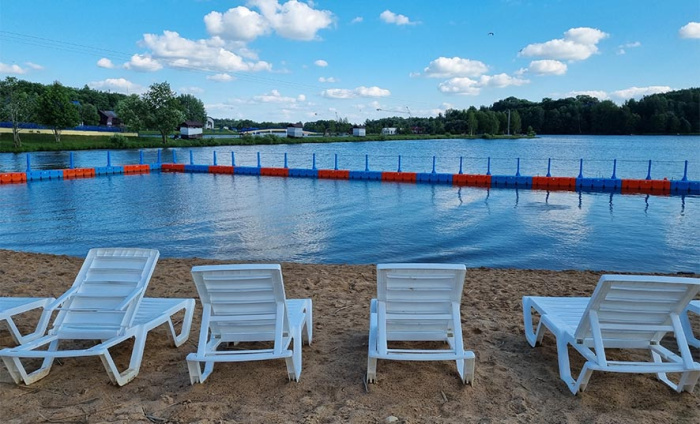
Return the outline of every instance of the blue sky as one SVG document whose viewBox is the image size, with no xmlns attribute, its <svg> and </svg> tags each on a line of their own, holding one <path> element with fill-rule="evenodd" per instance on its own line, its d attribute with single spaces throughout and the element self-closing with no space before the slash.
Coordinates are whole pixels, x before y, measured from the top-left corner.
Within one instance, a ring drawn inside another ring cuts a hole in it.
<svg viewBox="0 0 700 424">
<path fill-rule="evenodd" d="M 665 91 L 700 86 L 700 0 L 645 1 L 641 0 L 528 0 L 440 0 L 436 1 L 364 0 L 336 0 L 302 1 L 293 0 L 205 1 L 167 0 L 79 1 L 25 0 L 0 2 L 0 78 L 12 76 L 44 84 L 58 80 L 65 85 L 128 93 L 143 93 L 154 82 L 168 81 L 177 93 L 190 93 L 203 100 L 210 117 L 278 121 L 307 121 L 342 118 L 357 123 L 388 116 L 434 116 L 449 108 L 487 105 L 510 96 L 538 101 L 545 97 L 560 98 L 583 93 L 620 103 L 629 98 Z"/>
</svg>

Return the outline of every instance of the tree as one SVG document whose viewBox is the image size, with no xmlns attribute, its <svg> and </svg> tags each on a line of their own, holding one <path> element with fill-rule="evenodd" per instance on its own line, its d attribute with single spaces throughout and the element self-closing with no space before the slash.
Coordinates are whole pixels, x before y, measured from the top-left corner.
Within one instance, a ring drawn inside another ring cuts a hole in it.
<svg viewBox="0 0 700 424">
<path fill-rule="evenodd" d="M 194 96 L 190 94 L 181 94 L 177 98 L 181 105 L 185 115 L 185 119 L 192 121 L 197 121 L 203 124 L 207 123 L 206 122 L 207 116 L 206 110 L 202 101 Z"/>
<path fill-rule="evenodd" d="M 119 102 L 115 109 L 116 114 L 127 127 L 132 131 L 137 132 L 146 128 L 145 123 L 146 109 L 145 104 L 141 98 L 136 94 L 132 94 Z"/>
<path fill-rule="evenodd" d="M 518 111 L 516 110 L 511 112 L 510 129 L 512 134 L 520 134 L 522 130 L 522 126 L 521 117 Z"/>
<path fill-rule="evenodd" d="M 97 109 L 94 105 L 90 104 L 84 104 L 80 109 L 81 118 L 84 125 L 99 125 L 100 118 Z"/>
<path fill-rule="evenodd" d="M 50 85 L 39 99 L 37 115 L 39 122 L 49 127 L 53 130 L 56 142 L 60 142 L 61 132 L 63 129 L 73 127 L 80 123 L 80 117 L 78 109 L 71 101 L 69 95 L 69 90 L 57 81 Z"/>
<path fill-rule="evenodd" d="M 137 131 L 145 128 L 159 131 L 165 145 L 169 133 L 185 120 L 185 115 L 179 102 L 167 82 L 151 84 L 149 91 L 140 98 L 133 94 L 117 104 L 117 114 L 130 129 Z"/>
<path fill-rule="evenodd" d="M 36 95 L 21 91 L 18 84 L 18 80 L 13 77 L 7 77 L 4 81 L 0 81 L 0 119 L 10 119 L 12 124 L 13 140 L 13 144 L 15 148 L 21 147 L 20 130 L 19 124 L 31 120 L 35 112 L 36 102 Z"/>
<path fill-rule="evenodd" d="M 149 91 L 143 95 L 142 99 L 144 103 L 146 115 L 144 120 L 147 128 L 159 130 L 164 144 L 167 142 L 167 137 L 169 133 L 185 120 L 185 116 L 178 101 L 168 82 L 153 83 L 149 88 Z"/>
</svg>

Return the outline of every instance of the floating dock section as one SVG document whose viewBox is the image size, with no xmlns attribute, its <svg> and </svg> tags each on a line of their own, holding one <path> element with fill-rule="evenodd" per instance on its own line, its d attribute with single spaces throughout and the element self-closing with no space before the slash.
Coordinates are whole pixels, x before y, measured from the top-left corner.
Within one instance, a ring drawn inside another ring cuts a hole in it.
<svg viewBox="0 0 700 424">
<path fill-rule="evenodd" d="M 369 170 L 367 156 L 365 156 L 365 170 L 356 170 L 338 169 L 336 155 L 334 169 L 317 169 L 315 165 L 315 153 L 313 157 L 313 165 L 311 169 L 287 167 L 287 154 L 284 155 L 284 167 L 261 167 L 259 152 L 257 166 L 236 166 L 234 154 L 230 166 L 216 165 L 216 153 L 213 165 L 194 164 L 190 150 L 190 164 L 176 163 L 176 157 L 173 153 L 173 163 L 160 163 L 161 156 L 159 150 L 157 163 L 144 164 L 142 152 L 140 164 L 112 166 L 109 152 L 107 156 L 107 165 L 103 167 L 87 168 L 74 168 L 72 152 L 70 158 L 70 168 L 53 170 L 31 170 L 29 154 L 27 157 L 27 172 L 0 173 L 0 185 L 23 183 L 47 180 L 89 178 L 105 175 L 150 173 L 155 171 L 164 172 L 197 173 L 302 178 L 436 184 L 490 188 L 508 188 L 559 191 L 603 192 L 629 194 L 672 195 L 700 195 L 700 182 L 687 179 L 688 161 L 685 161 L 683 178 L 676 180 L 656 180 L 651 178 L 652 161 L 649 161 L 647 177 L 643 179 L 616 179 L 616 161 L 613 162 L 613 170 L 611 178 L 591 178 L 583 176 L 583 159 L 580 160 L 580 169 L 578 177 L 562 177 L 550 176 L 551 160 L 548 162 L 547 176 L 528 176 L 520 175 L 520 162 L 518 158 L 516 172 L 512 175 L 490 175 L 490 157 L 486 174 L 462 174 L 462 161 L 460 157 L 460 171 L 456 174 L 435 172 L 435 157 L 433 157 L 433 168 L 431 172 L 422 173 L 401 171 L 401 157 L 397 171 L 379 171 Z"/>
</svg>

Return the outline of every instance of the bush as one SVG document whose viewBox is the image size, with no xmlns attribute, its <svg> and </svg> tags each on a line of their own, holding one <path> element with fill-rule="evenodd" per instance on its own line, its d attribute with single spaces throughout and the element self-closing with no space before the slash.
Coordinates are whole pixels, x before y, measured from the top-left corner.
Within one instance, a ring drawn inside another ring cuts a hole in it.
<svg viewBox="0 0 700 424">
<path fill-rule="evenodd" d="M 112 134 L 114 135 L 110 136 L 109 140 L 112 145 L 117 148 L 127 148 L 128 146 L 128 142 L 127 137 L 121 134 Z"/>
</svg>

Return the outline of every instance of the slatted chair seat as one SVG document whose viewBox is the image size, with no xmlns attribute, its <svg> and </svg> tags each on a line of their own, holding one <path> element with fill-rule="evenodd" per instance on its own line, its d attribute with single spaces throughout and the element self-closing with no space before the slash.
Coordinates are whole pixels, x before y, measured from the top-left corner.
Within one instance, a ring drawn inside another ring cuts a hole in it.
<svg viewBox="0 0 700 424">
<path fill-rule="evenodd" d="M 302 340 L 305 335 L 309 345 L 312 339 L 312 299 L 286 299 L 280 264 L 264 265 L 231 265 L 197 266 L 192 269 L 192 275 L 203 306 L 203 315 L 197 352 L 188 355 L 187 360 L 191 383 L 202 383 L 211 375 L 215 362 L 239 362 L 278 359 L 285 359 L 289 380 L 298 381 L 302 370 Z M 273 342 L 273 349 L 219 350 L 222 345 L 242 342 Z"/>
<path fill-rule="evenodd" d="M 560 376 L 574 395 L 585 389 L 593 371 L 657 374 L 657 378 L 678 392 L 687 391 L 692 392 L 700 376 L 700 364 L 693 361 L 680 317 L 700 290 L 700 279 L 675 277 L 628 275 L 603 275 L 590 298 L 545 297 L 523 296 L 523 313 L 526 339 L 531 346 L 541 344 L 546 330 L 550 331 L 557 340 Z M 636 350 L 648 351 L 650 361 L 609 360 L 606 353 L 611 349 Z M 568 346 L 572 347 L 582 355 L 586 361 L 578 377 L 574 379 L 571 373 Z M 661 345 L 661 339 L 668 334 L 675 336 L 678 349 L 677 353 Z M 671 381 L 666 373 L 680 373 L 678 382 Z M 539 322 L 535 328 L 533 315 L 539 315 Z"/>
</svg>

